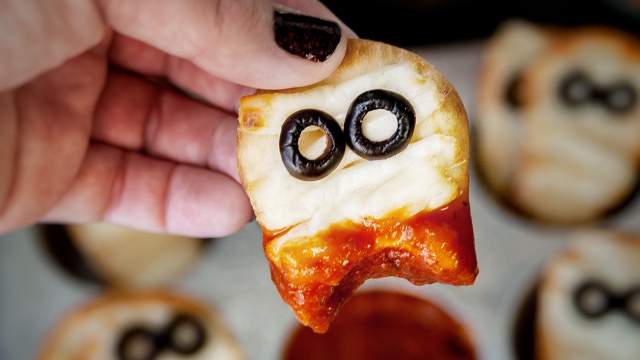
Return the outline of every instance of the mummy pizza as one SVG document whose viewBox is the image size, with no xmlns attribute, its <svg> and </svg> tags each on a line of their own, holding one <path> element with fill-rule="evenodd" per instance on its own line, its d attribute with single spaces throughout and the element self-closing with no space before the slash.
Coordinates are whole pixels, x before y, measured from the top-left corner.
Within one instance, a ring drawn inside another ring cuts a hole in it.
<svg viewBox="0 0 640 360">
<path fill-rule="evenodd" d="M 184 273 L 201 255 L 202 240 L 178 236 L 148 233 L 109 224 L 66 225 L 66 233 L 77 251 L 77 255 L 80 259 L 65 259 L 65 261 L 84 261 L 94 277 L 111 286 L 125 288 L 154 286 L 166 283 Z M 52 243 L 61 239 L 51 239 Z"/>
<path fill-rule="evenodd" d="M 117 293 L 105 295 L 77 309 L 68 315 L 53 328 L 38 359 L 47 360 L 115 359 L 120 360 L 189 359 L 226 360 L 241 359 L 242 356 L 236 343 L 217 315 L 209 308 L 195 300 L 166 292 L 147 293 Z"/>
<path fill-rule="evenodd" d="M 520 91 L 525 71 L 537 58 L 546 44 L 546 34 L 539 29 L 521 21 L 513 21 L 503 25 L 495 36 L 489 43 L 485 55 L 478 92 L 478 121 L 475 128 L 479 139 L 477 145 L 478 159 L 483 170 L 483 175 L 492 189 L 502 196 L 506 196 L 519 159 L 523 125 L 523 103 Z"/>
<path fill-rule="evenodd" d="M 539 294 L 537 326 L 537 352 L 540 358 L 545 360 L 560 359 L 612 359 L 640 359 L 640 285 L 640 237 L 636 235 L 598 232 L 579 234 L 566 252 L 554 259 L 545 271 Z"/>
<path fill-rule="evenodd" d="M 274 282 L 284 300 L 289 304 L 300 321 L 318 332 L 324 332 L 340 307 L 357 287 L 370 277 L 400 276 L 416 284 L 439 282 L 456 285 L 473 284 L 477 270 L 468 200 L 468 137 L 466 113 L 455 90 L 432 66 L 414 54 L 384 44 L 361 40 L 351 40 L 343 63 L 331 77 L 313 86 L 276 92 L 262 92 L 242 99 L 239 119 L 238 154 L 241 179 L 249 195 L 264 236 L 264 247 Z"/>
<path fill-rule="evenodd" d="M 485 109 L 491 109 L 491 94 L 480 100 L 481 109 L 478 128 L 481 165 L 491 185 L 523 211 L 545 221 L 569 223 L 592 220 L 602 215 L 631 195 L 637 182 L 640 165 L 640 142 L 636 141 L 640 130 L 640 108 L 638 94 L 640 90 L 640 43 L 624 34 L 600 28 L 586 28 L 571 31 L 548 33 L 538 31 L 536 48 L 528 57 L 527 64 L 515 93 L 520 106 L 516 116 L 510 118 Z M 502 56 L 502 61 L 516 63 L 517 54 L 525 52 L 524 48 L 532 48 L 529 42 L 534 36 L 520 36 L 520 43 L 528 44 L 523 47 L 513 47 L 509 55 Z M 510 86 L 503 82 L 502 109 L 509 108 Z M 488 70 L 493 57 L 500 56 L 496 53 L 487 56 Z M 489 82 L 496 79 L 488 75 Z"/>
</svg>

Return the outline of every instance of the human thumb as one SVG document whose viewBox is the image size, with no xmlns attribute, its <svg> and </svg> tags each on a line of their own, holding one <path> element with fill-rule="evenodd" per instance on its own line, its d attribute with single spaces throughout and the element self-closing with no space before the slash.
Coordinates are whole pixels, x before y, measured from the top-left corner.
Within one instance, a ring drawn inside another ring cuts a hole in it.
<svg viewBox="0 0 640 360">
<path fill-rule="evenodd" d="M 236 83 L 255 88 L 274 89 L 307 85 L 321 80 L 333 72 L 342 60 L 346 49 L 346 34 L 351 31 L 341 25 L 335 16 L 315 0 L 285 0 L 287 8 L 276 5 L 269 0 L 99 0 L 108 23 L 118 32 L 145 42 L 171 55 L 186 59 L 210 74 Z"/>
</svg>

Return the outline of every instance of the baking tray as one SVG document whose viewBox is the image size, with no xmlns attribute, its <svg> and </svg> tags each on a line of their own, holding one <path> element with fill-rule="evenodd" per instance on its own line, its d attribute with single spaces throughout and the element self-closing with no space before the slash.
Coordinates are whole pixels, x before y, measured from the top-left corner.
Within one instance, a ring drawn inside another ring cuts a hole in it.
<svg viewBox="0 0 640 360">
<path fill-rule="evenodd" d="M 513 329 L 518 310 L 533 286 L 545 261 L 565 245 L 566 235 L 573 229 L 544 226 L 519 217 L 497 203 L 480 182 L 472 168 L 471 205 L 480 271 L 476 284 L 469 287 L 455 287 L 440 285 L 416 287 L 401 279 L 389 278 L 368 281 L 363 288 L 384 288 L 397 289 L 431 299 L 453 314 L 468 328 L 480 359 L 513 359 Z M 200 297 L 218 309 L 241 344 L 248 359 L 279 359 L 290 334 L 297 324 L 290 310 L 280 299 L 270 279 L 267 265 L 262 253 L 260 229 L 254 222 L 235 235 L 215 241 L 205 249 L 202 258 L 185 277 L 172 285 L 179 290 Z M 63 313 L 90 299 L 101 291 L 99 287 L 79 282 L 59 270 L 35 239 L 40 235 L 36 228 L 28 228 L 0 238 L 0 360 L 29 359 L 35 356 L 47 331 Z M 476 80 L 483 47 L 481 41 L 444 47 L 412 49 L 432 63 L 447 76 L 458 90 L 473 122 Z M 640 232 L 640 201 L 635 201 L 599 225 Z"/>
</svg>

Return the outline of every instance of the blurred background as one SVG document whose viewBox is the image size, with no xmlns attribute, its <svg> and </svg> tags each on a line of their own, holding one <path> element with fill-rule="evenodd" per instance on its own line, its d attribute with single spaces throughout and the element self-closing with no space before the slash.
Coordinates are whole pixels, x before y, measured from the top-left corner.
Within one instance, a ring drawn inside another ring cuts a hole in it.
<svg viewBox="0 0 640 360">
<path fill-rule="evenodd" d="M 414 46 L 446 43 L 485 38 L 493 34 L 499 24 L 508 19 L 517 18 L 533 21 L 537 23 L 565 26 L 588 25 L 611 25 L 637 34 L 640 33 L 640 6 L 638 0 L 594 0 L 576 1 L 566 0 L 516 1 L 502 0 L 481 1 L 465 0 L 353 0 L 348 1 L 332 0 L 321 0 L 362 37 L 384 41 L 405 46 Z"/>
<path fill-rule="evenodd" d="M 612 154 L 614 161 L 624 158 L 624 176 L 613 173 L 612 178 L 625 178 L 624 189 L 601 210 L 572 223 L 541 212 L 537 218 L 525 214 L 522 207 L 509 202 L 518 196 L 487 182 L 485 170 L 499 167 L 490 153 L 480 165 L 476 150 L 486 138 L 491 148 L 511 152 L 500 144 L 515 133 L 511 126 L 523 119 L 535 119 L 542 105 L 513 110 L 506 95 L 520 73 L 538 64 L 512 58 L 509 54 L 529 51 L 546 59 L 545 50 L 529 48 L 549 25 L 571 31 L 578 26 L 605 26 L 638 41 L 640 34 L 640 0 L 534 1 L 415 0 L 322 0 L 334 12 L 361 37 L 391 43 L 411 49 L 436 66 L 456 87 L 469 114 L 474 148 L 471 185 L 471 204 L 480 272 L 475 286 L 460 288 L 438 285 L 415 287 L 400 279 L 369 280 L 363 289 L 404 293 L 422 300 L 430 315 L 412 330 L 445 339 L 434 346 L 441 352 L 414 354 L 411 359 L 543 359 L 536 349 L 535 327 L 540 309 L 541 274 L 547 273 L 547 264 L 558 262 L 577 231 L 591 232 L 605 228 L 610 234 L 627 233 L 633 246 L 618 249 L 617 236 L 588 236 L 595 244 L 605 242 L 624 253 L 639 257 L 606 259 L 587 270 L 579 264 L 573 271 L 585 278 L 596 277 L 612 263 L 624 264 L 618 274 L 600 281 L 623 284 L 622 292 L 640 285 L 640 229 L 640 205 L 637 185 L 640 172 L 640 138 L 639 125 L 640 61 L 637 57 L 621 66 L 614 51 L 604 68 L 617 75 L 610 82 L 627 81 L 632 90 L 621 95 L 623 107 L 629 111 L 620 116 L 595 107 L 567 115 L 563 106 L 544 108 L 560 120 L 583 118 L 598 124 L 623 115 L 628 126 L 621 131 L 633 139 L 586 146 L 586 157 L 576 160 L 600 173 L 608 173 L 590 152 L 623 148 L 623 152 Z M 273 286 L 262 250 L 260 229 L 254 221 L 237 234 L 223 239 L 168 238 L 121 229 L 94 227 L 37 226 L 0 236 L 0 360 L 35 358 L 58 320 L 111 288 L 136 292 L 159 287 L 198 298 L 220 317 L 247 359 L 296 359 L 288 353 L 290 348 L 307 357 L 314 345 L 326 350 L 352 346 L 334 334 L 319 341 L 301 329 Z M 576 334 L 614 340 L 608 344 L 590 350 L 596 359 L 640 359 L 640 342 L 616 342 L 616 333 L 640 339 L 640 325 L 616 315 L 611 333 L 602 333 L 597 322 L 583 321 L 571 307 L 572 289 L 580 284 L 569 283 L 559 296 L 570 305 L 559 313 L 569 314 L 566 341 L 550 358 L 566 359 L 576 355 L 560 348 L 567 344 L 588 347 L 574 338 Z M 382 319 L 407 306 L 398 299 L 396 308 L 369 306 L 370 317 L 363 320 L 374 331 Z M 532 28 L 512 30 L 501 26 L 511 19 L 527 20 Z M 589 139 L 621 132 L 601 125 Z M 583 180 L 595 180 L 584 174 L 581 179 L 560 178 L 569 187 Z M 350 314 L 338 319 L 347 334 L 354 334 L 348 324 Z M 565 77 L 533 78 L 544 84 L 561 82 Z M 313 352 L 335 360 L 338 350 Z M 444 338 L 444 333 L 461 337 L 453 343 Z M 570 54 L 563 57 L 569 65 L 577 58 Z M 640 310 L 640 295 L 630 305 Z M 585 206 L 567 204 L 578 213 Z M 135 248 L 128 246 L 135 239 L 142 239 Z M 443 331 L 442 323 L 455 324 Z M 572 132 L 565 138 L 572 143 Z M 392 354 L 394 343 L 387 344 Z M 637 42 L 633 51 L 640 52 Z"/>
</svg>

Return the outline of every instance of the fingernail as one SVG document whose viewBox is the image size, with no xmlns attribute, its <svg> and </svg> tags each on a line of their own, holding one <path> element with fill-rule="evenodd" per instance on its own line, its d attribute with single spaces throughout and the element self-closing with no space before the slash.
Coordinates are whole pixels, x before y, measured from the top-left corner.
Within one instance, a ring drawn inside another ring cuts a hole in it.
<svg viewBox="0 0 640 360">
<path fill-rule="evenodd" d="M 322 62 L 331 56 L 337 47 L 341 39 L 341 28 L 337 23 L 317 18 L 299 14 L 284 12 L 276 10 L 274 13 L 274 30 L 276 43 L 283 49 L 292 54 L 314 62 Z"/>
</svg>

